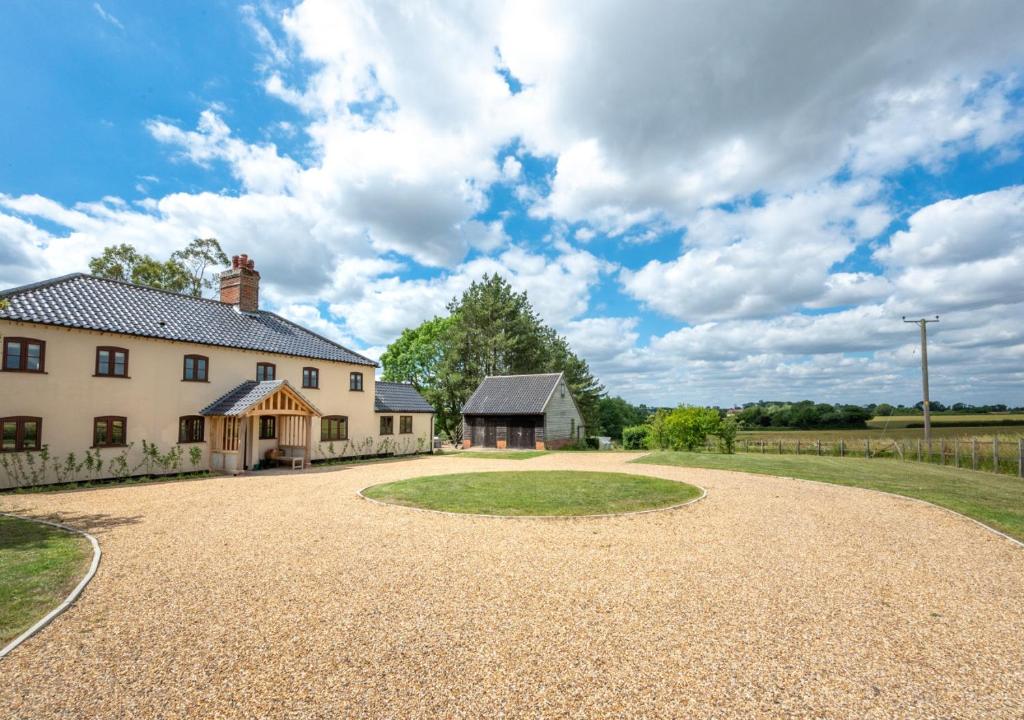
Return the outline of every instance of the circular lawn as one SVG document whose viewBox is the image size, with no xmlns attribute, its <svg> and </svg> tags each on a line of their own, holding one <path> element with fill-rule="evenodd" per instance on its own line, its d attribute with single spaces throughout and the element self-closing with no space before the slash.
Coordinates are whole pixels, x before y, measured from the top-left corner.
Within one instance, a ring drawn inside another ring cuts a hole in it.
<svg viewBox="0 0 1024 720">
<path fill-rule="evenodd" d="M 698 498 L 702 492 L 699 488 L 683 483 L 654 477 L 622 473 L 564 471 L 510 471 L 506 472 L 481 472 L 422 477 L 372 486 L 361 492 L 365 497 L 387 503 L 448 512 L 502 516 L 579 516 L 622 513 L 670 507 Z"/>
</svg>

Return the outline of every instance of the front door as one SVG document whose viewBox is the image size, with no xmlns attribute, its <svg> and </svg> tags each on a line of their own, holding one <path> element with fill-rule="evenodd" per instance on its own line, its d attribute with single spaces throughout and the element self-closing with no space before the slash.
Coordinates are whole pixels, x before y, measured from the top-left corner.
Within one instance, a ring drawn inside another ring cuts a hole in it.
<svg viewBox="0 0 1024 720">
<path fill-rule="evenodd" d="M 484 435 L 484 447 L 496 447 L 497 436 L 496 438 L 497 423 L 495 419 L 491 418 L 485 418 Z"/>
</svg>

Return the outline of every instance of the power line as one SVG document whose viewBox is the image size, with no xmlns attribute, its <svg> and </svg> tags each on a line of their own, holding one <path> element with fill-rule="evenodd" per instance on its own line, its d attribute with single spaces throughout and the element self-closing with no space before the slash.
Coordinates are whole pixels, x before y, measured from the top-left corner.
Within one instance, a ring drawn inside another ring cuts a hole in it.
<svg viewBox="0 0 1024 720">
<path fill-rule="evenodd" d="M 938 314 L 933 319 L 925 319 L 907 320 L 906 315 L 902 318 L 904 322 L 919 325 L 920 331 L 922 376 L 923 399 L 924 433 L 924 438 L 930 453 L 931 443 L 931 433 L 928 366 L 927 345 L 927 323 L 939 322 Z"/>
</svg>

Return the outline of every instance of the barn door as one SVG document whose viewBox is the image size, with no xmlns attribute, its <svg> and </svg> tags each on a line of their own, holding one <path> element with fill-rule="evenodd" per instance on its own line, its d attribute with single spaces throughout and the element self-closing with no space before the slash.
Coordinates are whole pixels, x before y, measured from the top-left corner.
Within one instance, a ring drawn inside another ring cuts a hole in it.
<svg viewBox="0 0 1024 720">
<path fill-rule="evenodd" d="M 496 447 L 497 435 L 497 421 L 491 418 L 485 418 L 484 437 L 484 447 Z"/>
</svg>

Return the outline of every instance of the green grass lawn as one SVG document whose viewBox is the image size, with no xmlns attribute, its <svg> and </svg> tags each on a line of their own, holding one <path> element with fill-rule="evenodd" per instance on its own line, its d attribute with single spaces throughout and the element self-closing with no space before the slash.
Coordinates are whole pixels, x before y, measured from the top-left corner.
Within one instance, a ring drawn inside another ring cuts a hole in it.
<svg viewBox="0 0 1024 720">
<path fill-rule="evenodd" d="M 90 545 L 84 537 L 44 525 L 0 515 L 0 646 L 4 645 L 32 625 L 60 603 L 77 584 L 85 573 L 91 557 Z"/>
<path fill-rule="evenodd" d="M 1024 540 L 1024 481 L 1019 478 L 914 462 L 902 462 L 894 460 L 781 455 L 691 453 L 683 452 L 655 452 L 633 461 L 639 463 L 721 469 L 790 477 L 879 490 L 925 500 L 967 515 L 1020 540 Z"/>
<path fill-rule="evenodd" d="M 461 451 L 453 453 L 461 457 L 468 457 L 482 459 L 496 459 L 523 460 L 547 454 L 548 451 L 540 450 L 513 450 L 511 451 Z"/>
<path fill-rule="evenodd" d="M 401 505 L 463 513 L 522 516 L 575 516 L 627 512 L 675 505 L 700 496 L 700 489 L 689 485 L 664 479 L 621 473 L 555 471 L 535 471 L 531 472 L 507 472 L 467 473 L 417 478 L 373 486 L 363 492 L 367 497 Z"/>
</svg>

